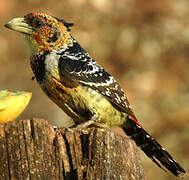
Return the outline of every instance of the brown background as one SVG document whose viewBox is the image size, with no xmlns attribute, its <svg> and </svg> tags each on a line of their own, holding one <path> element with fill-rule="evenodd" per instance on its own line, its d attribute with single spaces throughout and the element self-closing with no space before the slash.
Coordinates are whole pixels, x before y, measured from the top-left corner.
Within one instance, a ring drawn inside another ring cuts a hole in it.
<svg viewBox="0 0 189 180">
<path fill-rule="evenodd" d="M 166 0 L 162 1 L 156 0 L 94 0 L 90 1 L 84 0 L 55 0 L 51 1 L 43 0 L 0 0 L 0 89 L 23 90 L 31 91 L 33 95 L 31 102 L 27 109 L 20 118 L 39 117 L 43 117 L 51 121 L 55 119 L 59 122 L 65 118 L 65 114 L 46 97 L 36 82 L 31 80 L 33 75 L 29 63 L 29 51 L 27 44 L 19 34 L 11 31 L 3 27 L 4 23 L 14 17 L 21 17 L 26 14 L 33 11 L 41 11 L 64 19 L 69 22 L 73 22 L 76 24 L 72 29 L 72 34 L 89 53 L 96 60 L 117 79 L 125 91 L 139 120 L 148 131 L 162 143 L 183 166 L 189 172 L 189 0 Z M 174 179 L 172 175 L 164 172 L 158 168 L 147 158 L 141 153 L 142 160 L 145 168 L 145 174 L 148 180 L 167 180 Z M 65 123 L 68 125 L 69 121 Z"/>
</svg>

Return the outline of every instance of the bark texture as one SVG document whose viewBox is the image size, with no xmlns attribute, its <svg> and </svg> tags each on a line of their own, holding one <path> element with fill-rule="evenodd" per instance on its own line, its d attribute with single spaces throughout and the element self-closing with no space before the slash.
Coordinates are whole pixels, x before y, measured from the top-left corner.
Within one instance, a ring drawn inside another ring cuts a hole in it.
<svg viewBox="0 0 189 180">
<path fill-rule="evenodd" d="M 126 137 L 124 137 L 107 129 L 92 128 L 88 131 L 85 130 L 81 131 L 75 130 L 69 131 L 65 128 L 57 129 L 55 133 L 53 128 L 46 120 L 34 118 L 30 120 L 22 120 L 0 125 L 0 180 L 16 179 L 23 180 L 29 179 L 44 180 L 56 180 L 60 179 L 73 180 L 84 180 L 82 179 L 91 180 L 105 180 L 103 179 L 112 180 L 143 180 L 144 178 L 143 168 L 139 157 L 137 148 L 134 142 Z"/>
</svg>

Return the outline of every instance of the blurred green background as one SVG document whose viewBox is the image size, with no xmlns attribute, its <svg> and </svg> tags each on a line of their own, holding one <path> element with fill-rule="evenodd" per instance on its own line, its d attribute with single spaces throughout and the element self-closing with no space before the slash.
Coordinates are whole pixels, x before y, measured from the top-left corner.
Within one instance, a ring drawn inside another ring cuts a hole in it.
<svg viewBox="0 0 189 180">
<path fill-rule="evenodd" d="M 64 124 L 69 125 L 69 118 L 52 102 L 46 97 L 36 82 L 31 80 L 33 75 L 29 63 L 29 50 L 23 37 L 18 33 L 8 30 L 2 26 L 9 20 L 14 17 L 22 17 L 29 12 L 36 11 L 44 12 L 64 19 L 69 22 L 74 22 L 75 26 L 72 29 L 72 34 L 89 53 L 97 61 L 118 80 L 128 97 L 136 115 L 147 131 L 160 141 L 182 165 L 189 173 L 189 19 L 189 0 L 166 0 L 162 1 L 156 0 L 59 0 L 0 0 L 0 89 L 32 91 L 33 95 L 31 102 L 27 109 L 20 118 L 41 117 L 45 118 L 52 122 L 55 120 L 59 122 L 63 119 L 67 119 Z M 145 175 L 147 180 L 171 180 L 176 179 L 171 175 L 162 171 L 141 153 L 141 157 L 145 170 Z"/>
</svg>

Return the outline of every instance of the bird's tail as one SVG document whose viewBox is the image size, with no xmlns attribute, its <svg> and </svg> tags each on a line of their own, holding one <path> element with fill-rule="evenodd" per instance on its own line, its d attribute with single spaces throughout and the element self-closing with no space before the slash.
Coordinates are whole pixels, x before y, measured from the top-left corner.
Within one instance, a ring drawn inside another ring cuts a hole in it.
<svg viewBox="0 0 189 180">
<path fill-rule="evenodd" d="M 127 116 L 126 126 L 123 129 L 126 134 L 132 139 L 136 142 L 137 146 L 158 166 L 163 169 L 162 165 L 176 176 L 181 177 L 187 176 L 187 174 L 185 171 L 172 157 L 163 147 L 145 131 L 135 118 L 129 115 L 130 116 Z"/>
</svg>

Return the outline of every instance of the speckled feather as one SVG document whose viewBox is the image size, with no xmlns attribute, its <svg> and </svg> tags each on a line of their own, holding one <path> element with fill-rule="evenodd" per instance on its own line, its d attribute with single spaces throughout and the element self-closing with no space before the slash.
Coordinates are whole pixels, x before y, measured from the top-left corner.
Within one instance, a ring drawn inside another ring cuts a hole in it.
<svg viewBox="0 0 189 180">
<path fill-rule="evenodd" d="M 96 61 L 92 59 L 86 51 L 74 40 L 73 46 L 59 52 L 57 54 L 61 55 L 59 60 L 59 64 L 60 74 L 62 70 L 63 71 L 69 73 L 73 79 L 77 80 L 80 84 L 85 85 L 97 91 L 103 95 L 107 98 L 114 104 L 123 111 L 129 114 L 133 114 L 129 103 L 124 92 L 115 79 L 99 65 Z"/>
</svg>

